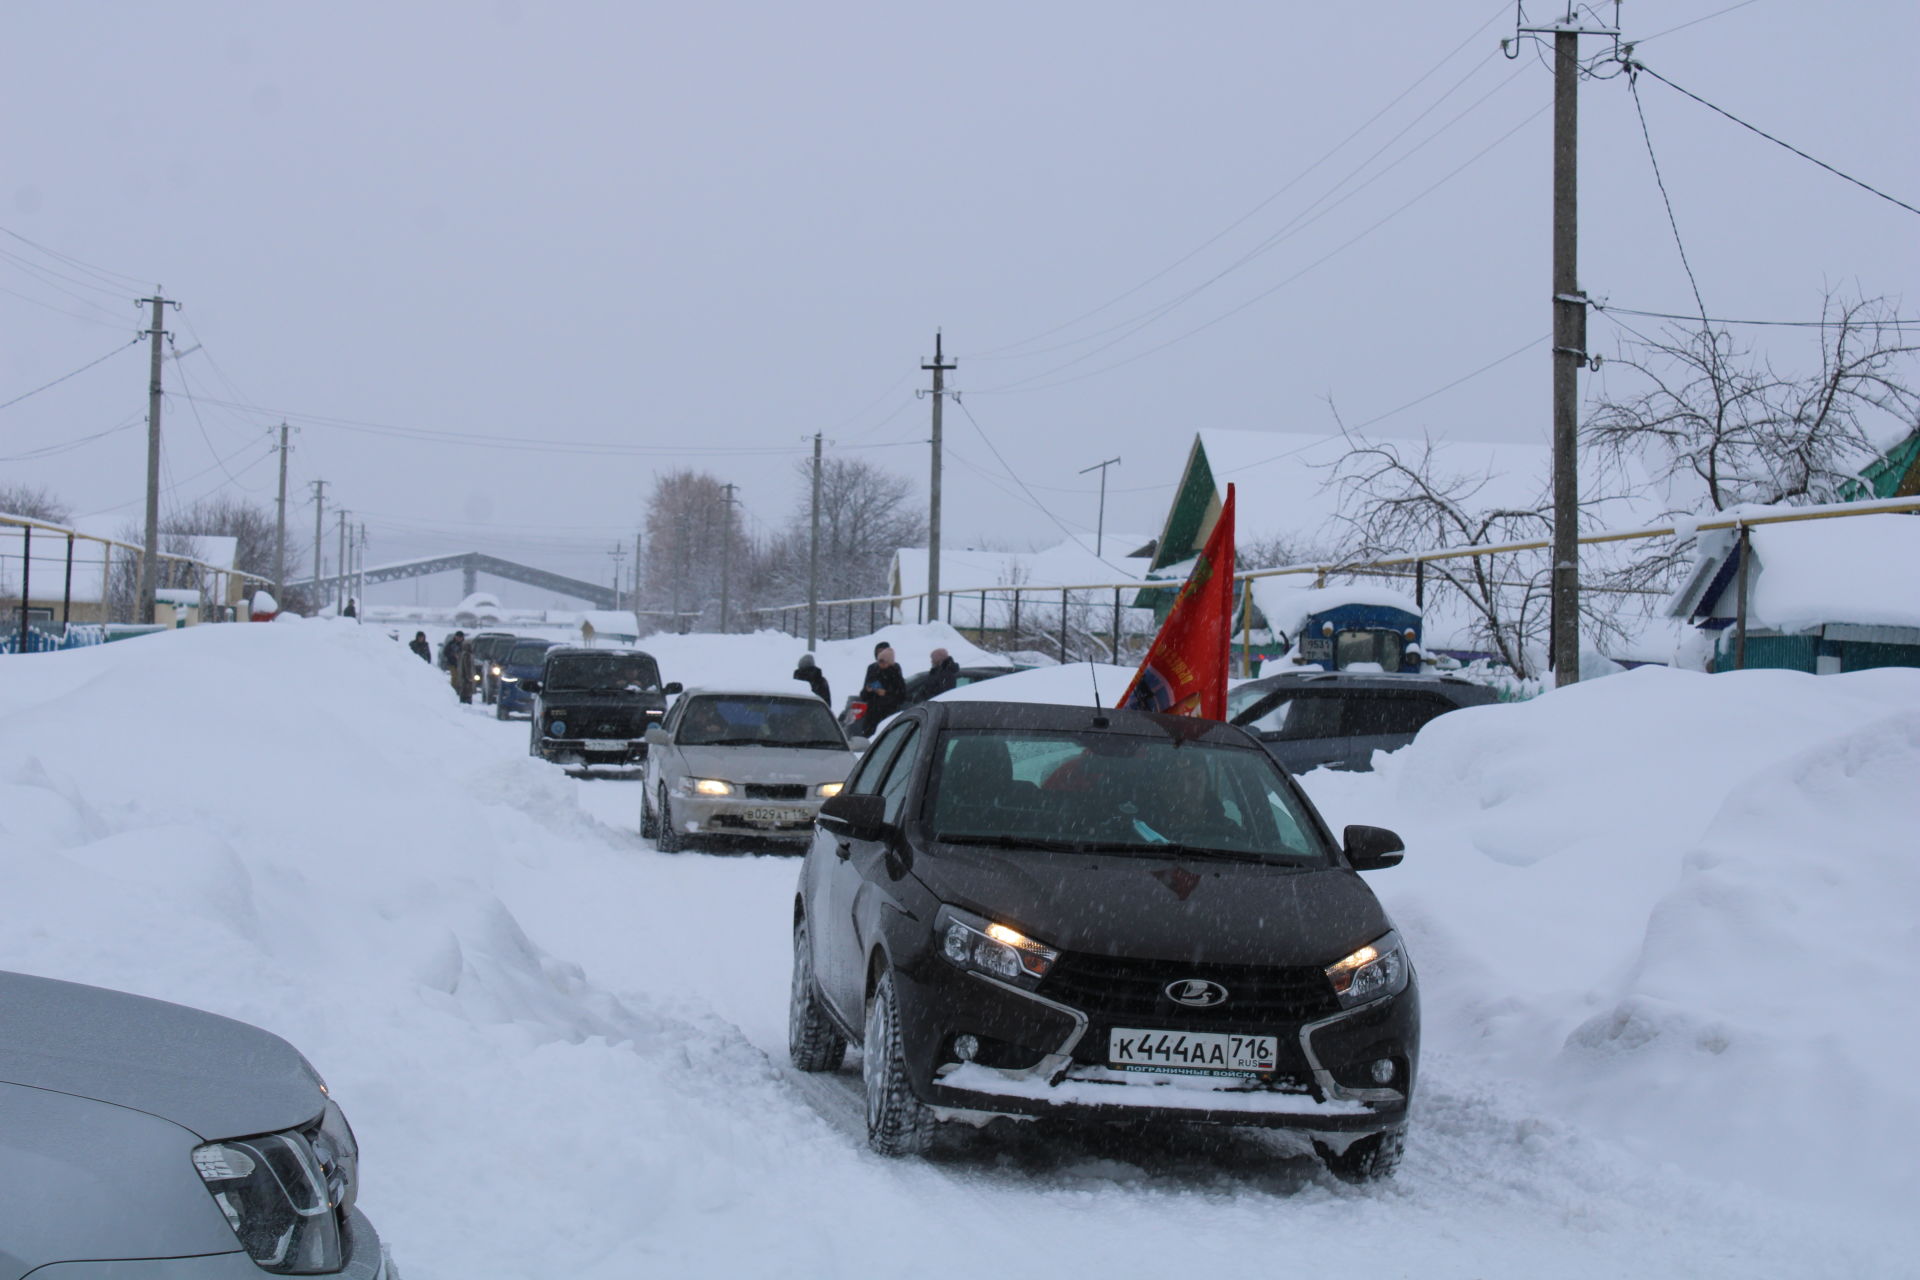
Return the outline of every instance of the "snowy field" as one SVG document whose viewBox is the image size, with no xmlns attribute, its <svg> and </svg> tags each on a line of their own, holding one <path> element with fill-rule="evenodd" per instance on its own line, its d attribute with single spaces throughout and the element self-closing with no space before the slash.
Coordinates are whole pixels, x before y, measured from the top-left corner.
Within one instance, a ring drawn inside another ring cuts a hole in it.
<svg viewBox="0 0 1920 1280">
<path fill-rule="evenodd" d="M 1917 1274 L 1920 1100 L 1908 1059 L 1920 1038 L 1920 671 L 1700 676 L 1647 668 L 1538 699 L 1448 715 L 1372 775 L 1310 774 L 1305 783 L 1331 819 L 1395 826 L 1410 845 L 1404 866 L 1369 875 L 1408 938 L 1423 981 L 1426 1047 L 1408 1158 L 1394 1183 L 1360 1190 L 1334 1182 L 1284 1138 L 1201 1131 L 1020 1130 L 972 1136 L 930 1162 L 888 1162 L 865 1150 L 854 1066 L 825 1081 L 791 1071 L 783 1048 L 794 859 L 740 851 L 664 856 L 639 839 L 632 783 L 574 779 L 525 755 L 527 724 L 456 704 L 443 678 L 372 626 L 293 623 L 201 628 L 76 652 L 0 659 L 0 967 L 129 989 L 253 1021 L 293 1040 L 325 1074 L 361 1133 L 365 1205 L 409 1278 L 906 1275 L 932 1271 L 1158 1275 L 1862 1277 Z M 802 645 L 764 635 L 651 639 L 668 680 L 783 683 Z M 852 689 L 871 642 L 821 646 L 837 704 Z M 894 629 L 910 673 L 942 633 Z M 1066 671 L 1007 678 L 1039 688 Z"/>
</svg>

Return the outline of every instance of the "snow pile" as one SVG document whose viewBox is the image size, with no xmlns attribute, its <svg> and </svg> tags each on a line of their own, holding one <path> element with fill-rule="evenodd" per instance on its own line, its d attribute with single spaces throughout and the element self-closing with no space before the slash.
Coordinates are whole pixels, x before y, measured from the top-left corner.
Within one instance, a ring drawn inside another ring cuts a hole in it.
<svg viewBox="0 0 1920 1280">
<path fill-rule="evenodd" d="M 1551 1110 L 1619 1139 L 1649 1159 L 1836 1207 L 1907 1205 L 1920 1189 L 1911 1147 L 1920 1135 L 1920 1096 L 1910 1066 L 1920 1042 L 1920 861 L 1914 857 L 1920 802 L 1920 671 L 1888 669 L 1826 678 L 1765 670 L 1714 676 L 1649 668 L 1520 703 L 1472 709 L 1442 716 L 1371 775 L 1314 773 L 1303 780 L 1333 822 L 1370 821 L 1402 829 L 1412 848 L 1403 867 L 1370 877 L 1412 940 L 1425 988 L 1429 1048 L 1536 1089 Z"/>
</svg>

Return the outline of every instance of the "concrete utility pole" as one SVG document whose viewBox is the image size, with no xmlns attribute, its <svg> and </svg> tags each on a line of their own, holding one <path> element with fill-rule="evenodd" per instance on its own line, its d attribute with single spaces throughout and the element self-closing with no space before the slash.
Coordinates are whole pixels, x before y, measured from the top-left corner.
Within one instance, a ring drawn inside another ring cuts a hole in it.
<svg viewBox="0 0 1920 1280">
<path fill-rule="evenodd" d="M 171 305 L 178 311 L 181 303 L 163 298 L 157 287 L 155 296 L 138 300 L 135 305 L 152 305 L 151 327 L 141 335 L 151 337 L 146 503 L 143 551 L 137 581 L 138 598 L 135 617 L 140 623 L 155 623 L 155 587 L 159 550 L 158 513 L 161 442 L 163 340 L 170 337 L 163 328 L 164 307 Z"/>
<path fill-rule="evenodd" d="M 608 553 L 613 562 L 612 588 L 613 602 L 612 606 L 616 611 L 621 607 L 622 567 L 626 552 L 624 545 L 616 544 Z"/>
<path fill-rule="evenodd" d="M 355 589 L 354 596 L 357 601 L 356 609 L 360 614 L 365 615 L 365 564 L 368 535 L 365 522 L 361 522 L 359 528 L 358 542 L 355 555 Z"/>
<path fill-rule="evenodd" d="M 284 420 L 279 429 L 279 465 L 274 572 L 274 589 L 277 598 L 285 596 L 286 536 L 286 507 L 288 470 L 289 426 Z"/>
<path fill-rule="evenodd" d="M 932 362 L 923 362 L 922 368 L 932 372 L 931 467 L 929 506 L 929 547 L 928 588 L 926 617 L 929 622 L 939 619 L 940 602 L 942 439 L 942 407 L 944 395 L 943 373 L 957 368 L 957 362 L 948 363 L 943 360 L 942 334 L 936 330 L 936 353 Z"/>
<path fill-rule="evenodd" d="M 314 595 L 312 606 L 317 609 L 319 605 L 320 582 L 323 572 L 323 529 L 324 493 L 328 482 L 316 479 L 309 483 L 314 492 L 313 500 L 315 507 L 313 583 Z"/>
<path fill-rule="evenodd" d="M 1554 101 L 1552 251 L 1552 406 L 1553 506 L 1550 657 L 1557 687 L 1575 683 L 1579 677 L 1580 631 L 1578 432 L 1578 371 L 1590 359 L 1586 350 L 1587 301 L 1578 284 L 1577 155 L 1579 40 L 1582 35 L 1618 36 L 1618 29 L 1580 26 L 1578 10 L 1570 3 L 1563 19 L 1552 27 L 1518 28 L 1521 33 L 1554 36 Z"/>
<path fill-rule="evenodd" d="M 724 502 L 721 533 L 722 569 L 719 629 L 723 635 L 728 632 L 730 595 L 730 557 L 732 538 L 732 509 L 735 502 L 734 494 L 738 485 L 727 483 L 721 486 L 724 491 Z"/>
<path fill-rule="evenodd" d="M 642 535 L 638 530 L 634 536 L 633 561 L 631 584 L 630 607 L 638 610 L 641 600 Z"/>
<path fill-rule="evenodd" d="M 1113 465 L 1118 465 L 1122 459 L 1116 457 L 1081 470 L 1078 474 L 1084 474 L 1097 469 L 1100 473 L 1100 494 L 1096 534 L 1096 558 L 1103 554 L 1104 504 L 1106 484 L 1106 469 Z"/>
<path fill-rule="evenodd" d="M 336 615 L 344 610 L 348 577 L 346 516 L 350 513 L 344 509 L 336 509 L 338 520 L 338 550 L 335 599 Z"/>
<path fill-rule="evenodd" d="M 813 438 L 813 450 L 811 482 L 810 542 L 807 626 L 807 644 L 809 651 L 815 649 L 817 633 L 817 616 L 819 592 L 819 534 L 822 470 L 822 434 L 816 432 Z"/>
</svg>

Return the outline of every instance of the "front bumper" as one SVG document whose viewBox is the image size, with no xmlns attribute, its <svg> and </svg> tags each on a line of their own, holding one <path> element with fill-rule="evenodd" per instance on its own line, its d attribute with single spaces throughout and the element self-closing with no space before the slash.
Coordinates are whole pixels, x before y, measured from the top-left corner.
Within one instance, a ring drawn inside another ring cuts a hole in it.
<svg viewBox="0 0 1920 1280">
<path fill-rule="evenodd" d="M 618 749 L 607 749 L 592 745 L 606 740 L 591 740 L 575 738 L 553 738 L 541 733 L 537 741 L 536 753 L 546 759 L 567 762 L 622 765 L 643 763 L 647 757 L 647 745 L 643 739 L 628 740 Z"/>
<path fill-rule="evenodd" d="M 674 823 L 689 835 L 729 835 L 802 841 L 809 839 L 821 803 L 819 799 L 793 800 L 772 800 L 743 797 L 715 797 L 675 795 L 671 798 L 671 811 Z"/>
<path fill-rule="evenodd" d="M 61 1262 L 43 1265 L 32 1273 L 36 1280 L 235 1280 L 258 1280 L 267 1275 L 244 1251 L 189 1257 L 129 1260 Z M 352 1212 L 350 1232 L 351 1252 L 344 1269 L 328 1274 L 327 1280 L 400 1280 L 399 1272 L 386 1255 L 385 1248 L 367 1218 L 357 1208 Z"/>
<path fill-rule="evenodd" d="M 948 1118 L 1055 1117 L 1110 1121 L 1148 1119 L 1293 1129 L 1317 1133 L 1359 1135 L 1404 1126 L 1418 1069 L 1418 991 L 1412 979 L 1400 994 L 1303 1022 L 1252 1026 L 1226 1022 L 1127 1018 L 1123 1025 L 1175 1031 L 1244 1031 L 1277 1037 L 1280 1048 L 1276 1071 L 1267 1075 L 1231 1077 L 1116 1070 L 1106 1065 L 1106 1037 L 1114 1021 L 1095 1017 L 1040 993 L 928 957 L 913 974 L 895 970 L 902 987 L 902 1029 L 912 1081 L 921 1099 Z M 981 1038 L 984 1048 L 977 1061 L 961 1063 L 952 1049 L 955 1036 L 965 1033 Z M 1388 1086 L 1373 1085 L 1365 1069 L 1381 1057 L 1397 1064 Z"/>
</svg>

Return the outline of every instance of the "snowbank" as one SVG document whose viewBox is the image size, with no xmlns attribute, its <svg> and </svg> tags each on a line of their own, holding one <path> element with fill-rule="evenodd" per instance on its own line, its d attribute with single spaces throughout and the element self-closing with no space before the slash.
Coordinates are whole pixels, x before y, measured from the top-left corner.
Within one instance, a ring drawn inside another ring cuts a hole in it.
<svg viewBox="0 0 1920 1280">
<path fill-rule="evenodd" d="M 1552 1110 L 1623 1141 L 1649 1159 L 1840 1209 L 1907 1205 L 1919 1191 L 1920 1094 L 1908 1065 L 1920 1042 L 1920 862 L 1913 857 L 1920 807 L 1920 672 L 1892 669 L 1821 678 L 1772 670 L 1716 675 L 1645 668 L 1531 700 L 1460 711 L 1430 723 L 1410 749 L 1381 759 L 1374 775 L 1314 773 L 1303 780 L 1334 822 L 1375 821 L 1402 829 L 1412 848 L 1403 867 L 1371 877 L 1409 935 L 1425 981 L 1428 1044 L 1540 1091 Z"/>
</svg>

